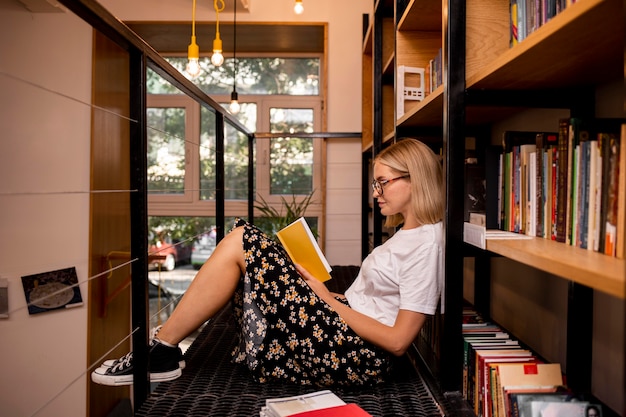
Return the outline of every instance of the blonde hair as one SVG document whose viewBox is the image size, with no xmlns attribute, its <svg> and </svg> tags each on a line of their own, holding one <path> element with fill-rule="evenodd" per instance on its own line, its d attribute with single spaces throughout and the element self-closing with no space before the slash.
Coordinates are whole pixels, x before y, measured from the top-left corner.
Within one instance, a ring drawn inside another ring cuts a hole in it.
<svg viewBox="0 0 626 417">
<path fill-rule="evenodd" d="M 400 175 L 409 175 L 411 186 L 411 203 L 414 216 L 420 224 L 434 224 L 443 220 L 444 212 L 444 191 L 443 170 L 440 157 L 433 152 L 429 147 L 422 142 L 411 138 L 400 140 L 382 151 L 376 156 L 373 162 L 385 165 Z M 403 216 L 399 214 L 387 216 L 385 223 L 386 227 L 396 227 L 404 222 Z"/>
</svg>

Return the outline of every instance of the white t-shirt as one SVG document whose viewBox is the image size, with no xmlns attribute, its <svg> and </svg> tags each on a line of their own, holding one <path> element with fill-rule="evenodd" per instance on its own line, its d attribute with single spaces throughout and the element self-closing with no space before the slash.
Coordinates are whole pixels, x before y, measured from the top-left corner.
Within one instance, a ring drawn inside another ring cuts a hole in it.
<svg viewBox="0 0 626 417">
<path fill-rule="evenodd" d="M 395 322 L 399 309 L 429 314 L 435 313 L 443 289 L 444 269 L 443 227 L 441 222 L 436 224 L 429 224 L 407 230 L 399 230 L 386 242 L 372 251 L 363 262 L 357 278 L 345 293 L 351 308 L 392 327 Z"/>
</svg>

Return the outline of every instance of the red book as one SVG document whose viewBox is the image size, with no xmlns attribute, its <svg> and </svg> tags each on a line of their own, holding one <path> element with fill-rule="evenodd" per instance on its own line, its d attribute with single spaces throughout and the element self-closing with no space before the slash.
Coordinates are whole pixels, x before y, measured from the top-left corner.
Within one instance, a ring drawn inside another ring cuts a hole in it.
<svg viewBox="0 0 626 417">
<path fill-rule="evenodd" d="M 372 417 L 372 415 L 367 412 L 356 404 L 352 403 L 348 404 L 316 410 L 307 411 L 295 414 L 290 415 L 289 417 L 339 417 L 337 416 L 346 417 Z"/>
</svg>

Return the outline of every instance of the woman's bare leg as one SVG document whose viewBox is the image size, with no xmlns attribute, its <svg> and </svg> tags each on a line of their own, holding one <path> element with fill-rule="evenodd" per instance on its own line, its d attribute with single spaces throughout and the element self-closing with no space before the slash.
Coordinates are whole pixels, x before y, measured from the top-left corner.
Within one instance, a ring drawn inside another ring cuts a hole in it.
<svg viewBox="0 0 626 417">
<path fill-rule="evenodd" d="M 172 314 L 159 331 L 158 338 L 164 342 L 175 345 L 199 328 L 202 324 L 215 315 L 232 297 L 242 274 L 245 270 L 245 262 L 242 243 L 243 235 L 243 227 L 238 227 L 225 236 L 199 271 Z"/>
</svg>

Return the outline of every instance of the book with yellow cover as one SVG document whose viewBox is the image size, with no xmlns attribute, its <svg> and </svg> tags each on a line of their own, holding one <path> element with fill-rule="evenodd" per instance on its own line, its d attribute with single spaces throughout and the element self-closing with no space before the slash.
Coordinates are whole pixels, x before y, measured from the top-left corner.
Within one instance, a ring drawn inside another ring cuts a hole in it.
<svg viewBox="0 0 626 417">
<path fill-rule="evenodd" d="M 316 278 L 324 283 L 331 278 L 330 274 L 331 268 L 320 248 L 312 232 L 305 219 L 302 217 L 277 232 L 277 236 L 293 262 L 302 266 Z"/>
</svg>

